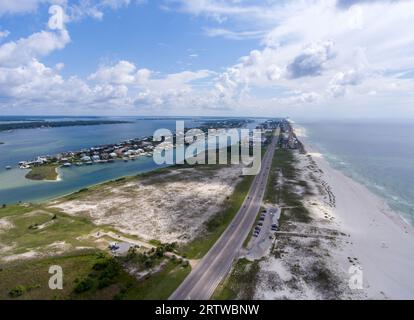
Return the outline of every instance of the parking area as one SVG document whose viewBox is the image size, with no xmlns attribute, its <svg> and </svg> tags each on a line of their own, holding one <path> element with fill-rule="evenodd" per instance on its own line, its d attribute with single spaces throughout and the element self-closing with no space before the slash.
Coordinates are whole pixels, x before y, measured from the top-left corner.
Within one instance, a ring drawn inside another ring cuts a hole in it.
<svg viewBox="0 0 414 320">
<path fill-rule="evenodd" d="M 280 208 L 276 207 L 273 207 L 262 210 L 259 217 L 258 221 L 254 227 L 252 231 L 252 236 L 247 246 L 246 258 L 253 260 L 255 259 L 259 259 L 267 254 L 268 250 L 271 248 L 273 241 L 275 232 L 278 231 L 278 226 L 280 214 Z"/>
</svg>

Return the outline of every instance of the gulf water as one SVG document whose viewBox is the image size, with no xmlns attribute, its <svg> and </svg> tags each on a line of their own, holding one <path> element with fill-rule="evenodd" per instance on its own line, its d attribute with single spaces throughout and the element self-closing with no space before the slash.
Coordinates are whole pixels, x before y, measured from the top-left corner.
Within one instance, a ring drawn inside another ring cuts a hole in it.
<svg viewBox="0 0 414 320">
<path fill-rule="evenodd" d="M 383 198 L 391 208 L 400 213 L 405 220 L 414 225 L 414 121 L 360 121 L 334 121 L 304 122 L 300 123 L 305 129 L 306 139 L 321 152 L 332 166 L 342 171 L 352 178 L 365 185 L 372 191 Z"/>
</svg>

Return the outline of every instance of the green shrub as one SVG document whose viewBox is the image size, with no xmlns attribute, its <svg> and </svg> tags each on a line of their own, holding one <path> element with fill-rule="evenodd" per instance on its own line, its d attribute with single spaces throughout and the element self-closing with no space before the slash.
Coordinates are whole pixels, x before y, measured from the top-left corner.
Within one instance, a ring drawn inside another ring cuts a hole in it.
<svg viewBox="0 0 414 320">
<path fill-rule="evenodd" d="M 75 287 L 75 289 L 74 289 L 76 293 L 81 293 L 85 292 L 89 290 L 93 287 L 93 280 L 89 277 L 86 278 L 81 280 L 80 280 Z"/>
<path fill-rule="evenodd" d="M 105 277 L 101 278 L 98 282 L 98 289 L 102 289 L 109 286 L 111 283 L 111 279 L 107 278 L 108 277 Z"/>
<path fill-rule="evenodd" d="M 22 285 L 18 285 L 9 291 L 9 295 L 13 298 L 19 297 L 19 296 L 23 295 L 26 291 L 26 287 Z"/>
</svg>

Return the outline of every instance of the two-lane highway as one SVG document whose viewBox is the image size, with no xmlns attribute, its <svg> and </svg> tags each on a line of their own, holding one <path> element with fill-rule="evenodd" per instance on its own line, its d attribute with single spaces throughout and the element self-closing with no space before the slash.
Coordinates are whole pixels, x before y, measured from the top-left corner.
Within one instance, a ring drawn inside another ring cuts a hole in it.
<svg viewBox="0 0 414 320">
<path fill-rule="evenodd" d="M 278 134 L 275 135 L 262 160 L 260 173 L 255 176 L 247 196 L 235 217 L 221 236 L 214 245 L 195 267 L 187 277 L 170 297 L 173 300 L 182 300 L 186 299 L 199 300 L 209 299 L 212 295 L 218 285 L 225 277 L 230 270 L 232 264 L 253 226 L 257 214 L 260 208 L 265 191 L 276 144 L 278 139 Z"/>
</svg>

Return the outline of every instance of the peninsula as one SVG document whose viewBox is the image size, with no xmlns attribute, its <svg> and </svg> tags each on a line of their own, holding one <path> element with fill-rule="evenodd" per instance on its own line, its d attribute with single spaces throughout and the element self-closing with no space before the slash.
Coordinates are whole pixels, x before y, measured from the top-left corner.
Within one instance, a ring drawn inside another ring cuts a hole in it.
<svg viewBox="0 0 414 320">
<path fill-rule="evenodd" d="M 128 121 L 108 120 L 77 120 L 75 121 L 36 121 L 26 122 L 4 123 L 0 124 L 0 131 L 4 131 L 22 129 L 46 128 L 64 127 L 77 126 L 103 125 L 110 124 L 122 124 L 129 123 Z"/>
</svg>

